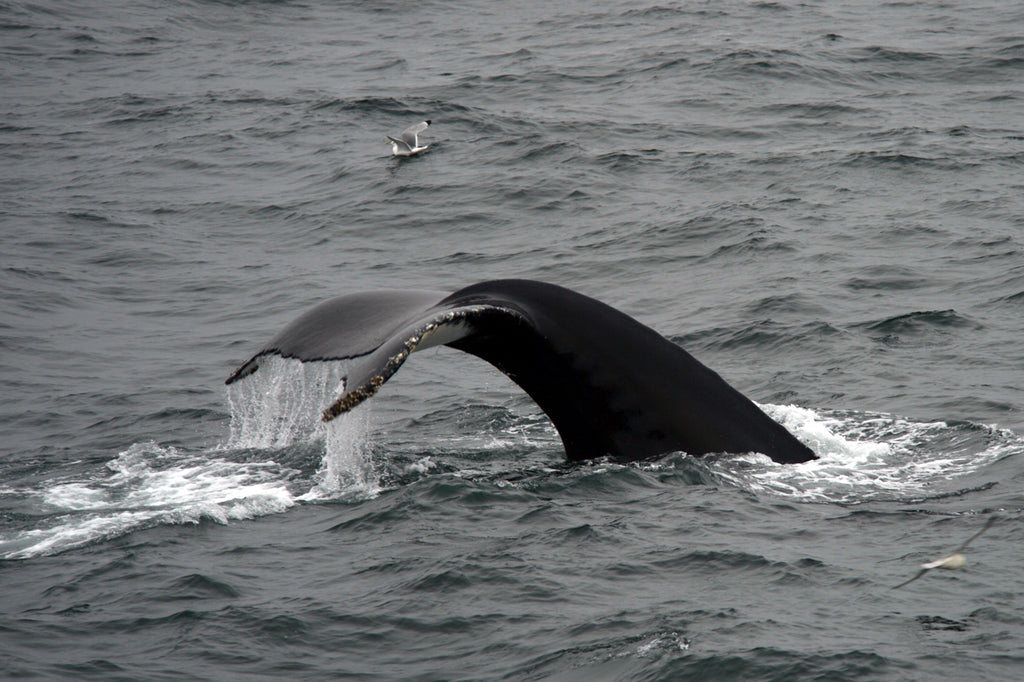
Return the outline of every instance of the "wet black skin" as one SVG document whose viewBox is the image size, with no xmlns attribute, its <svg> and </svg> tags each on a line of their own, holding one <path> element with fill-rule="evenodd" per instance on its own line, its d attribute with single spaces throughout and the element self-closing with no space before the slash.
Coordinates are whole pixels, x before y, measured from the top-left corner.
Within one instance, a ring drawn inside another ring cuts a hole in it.
<svg viewBox="0 0 1024 682">
<path fill-rule="evenodd" d="M 506 374 L 532 397 L 557 427 L 570 461 L 609 456 L 624 460 L 638 460 L 678 450 L 696 456 L 712 453 L 761 453 L 780 463 L 799 463 L 817 458 L 812 451 L 709 368 L 652 329 L 604 303 L 562 287 L 530 280 L 495 280 L 472 285 L 446 296 L 430 292 L 376 292 L 333 298 L 296 319 L 227 380 L 230 384 L 257 370 L 260 357 L 271 353 L 306 361 L 355 359 L 347 377 L 345 393 L 326 414 L 327 419 L 354 407 L 374 393 L 395 372 L 425 335 L 440 328 L 458 328 L 460 337 L 445 344 L 484 359 Z"/>
</svg>

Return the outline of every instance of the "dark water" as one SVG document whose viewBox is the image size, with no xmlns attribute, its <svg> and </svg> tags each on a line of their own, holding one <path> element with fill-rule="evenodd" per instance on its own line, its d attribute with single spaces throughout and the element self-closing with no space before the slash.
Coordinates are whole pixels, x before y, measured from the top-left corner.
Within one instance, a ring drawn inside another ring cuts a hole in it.
<svg viewBox="0 0 1024 682">
<path fill-rule="evenodd" d="M 3 678 L 132 679 L 1020 679 L 1024 663 L 1024 581 L 1020 572 L 1024 469 L 1024 9 L 1016 2 L 359 3 L 302 2 L 0 3 L 0 635 Z M 557 434 L 524 394 L 487 364 L 445 348 L 416 355 L 370 404 L 328 429 L 314 419 L 344 368 L 283 363 L 226 393 L 223 378 L 306 306 L 342 292 L 389 287 L 448 289 L 509 275 L 562 283 L 621 308 L 690 350 L 815 448 L 820 461 L 783 468 L 754 455 L 567 466 Z M 896 592 L 889 589 L 996 517 L 1000 520 L 969 548 L 964 570 L 932 573 Z M 428 153 L 403 162 L 391 158 L 384 137 L 428 117 Z"/>
</svg>

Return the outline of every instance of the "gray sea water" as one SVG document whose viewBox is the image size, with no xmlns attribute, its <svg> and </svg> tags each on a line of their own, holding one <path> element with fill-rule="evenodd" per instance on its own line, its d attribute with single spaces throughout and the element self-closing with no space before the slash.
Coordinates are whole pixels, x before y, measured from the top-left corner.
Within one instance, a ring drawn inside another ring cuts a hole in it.
<svg viewBox="0 0 1024 682">
<path fill-rule="evenodd" d="M 1018 1 L 536 2 L 2 2 L 0 10 L 0 669 L 4 679 L 209 680 L 259 679 L 1018 680 L 1024 675 L 1024 580 L 1020 571 L 1024 494 L 1024 8 Z M 616 306 L 677 342 L 759 404 L 819 454 L 818 462 L 784 467 L 755 454 L 568 465 L 555 429 L 521 390 L 484 362 L 445 347 L 416 354 L 373 400 L 329 427 L 315 416 L 334 393 L 345 367 L 280 361 L 227 391 L 223 379 L 306 307 L 338 294 L 381 288 L 452 290 L 499 276 L 557 282 Z M 934 571 L 896 592 L 890 589 L 997 517 L 969 548 L 961 571 Z M 408 161 L 391 158 L 385 137 L 427 118 L 429 151 Z"/>
</svg>

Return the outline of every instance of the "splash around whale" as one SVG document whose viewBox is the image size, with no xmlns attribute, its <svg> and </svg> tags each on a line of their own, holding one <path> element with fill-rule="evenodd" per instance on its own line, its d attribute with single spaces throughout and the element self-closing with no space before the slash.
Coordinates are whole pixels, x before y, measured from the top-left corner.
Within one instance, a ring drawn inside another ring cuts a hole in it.
<svg viewBox="0 0 1024 682">
<path fill-rule="evenodd" d="M 761 453 L 780 463 L 797 463 L 817 459 L 813 452 L 740 392 L 677 345 L 631 317 L 599 301 L 560 286 L 530 280 L 497 280 L 478 283 L 451 293 L 389 290 L 352 294 L 327 300 L 298 317 L 231 375 L 225 383 L 240 381 L 258 370 L 262 357 L 277 355 L 306 362 L 350 360 L 342 394 L 324 412 L 323 419 L 331 420 L 373 396 L 414 351 L 443 344 L 472 354 L 494 365 L 525 390 L 551 419 L 564 444 L 567 457 L 574 461 L 606 456 L 632 461 L 679 450 L 698 457 L 710 453 Z"/>
</svg>

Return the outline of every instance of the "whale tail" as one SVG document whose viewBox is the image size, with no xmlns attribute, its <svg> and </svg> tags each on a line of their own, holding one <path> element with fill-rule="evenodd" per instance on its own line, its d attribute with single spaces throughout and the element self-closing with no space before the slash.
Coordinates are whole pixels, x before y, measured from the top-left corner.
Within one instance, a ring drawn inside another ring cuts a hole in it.
<svg viewBox="0 0 1024 682">
<path fill-rule="evenodd" d="M 257 370 L 261 356 L 275 354 L 304 361 L 351 360 L 343 394 L 325 410 L 324 419 L 333 419 L 371 397 L 401 366 L 412 352 L 443 344 L 475 355 L 494 365 L 525 390 L 550 418 L 560 435 L 570 461 L 606 456 L 633 460 L 680 450 L 696 456 L 712 453 L 759 452 L 782 464 L 815 460 L 814 453 L 718 375 L 675 344 L 625 314 L 601 302 L 556 285 L 524 280 L 498 280 L 472 285 L 446 296 L 437 293 L 388 291 L 341 296 L 318 305 L 294 321 L 227 379 L 230 384 Z"/>
</svg>

